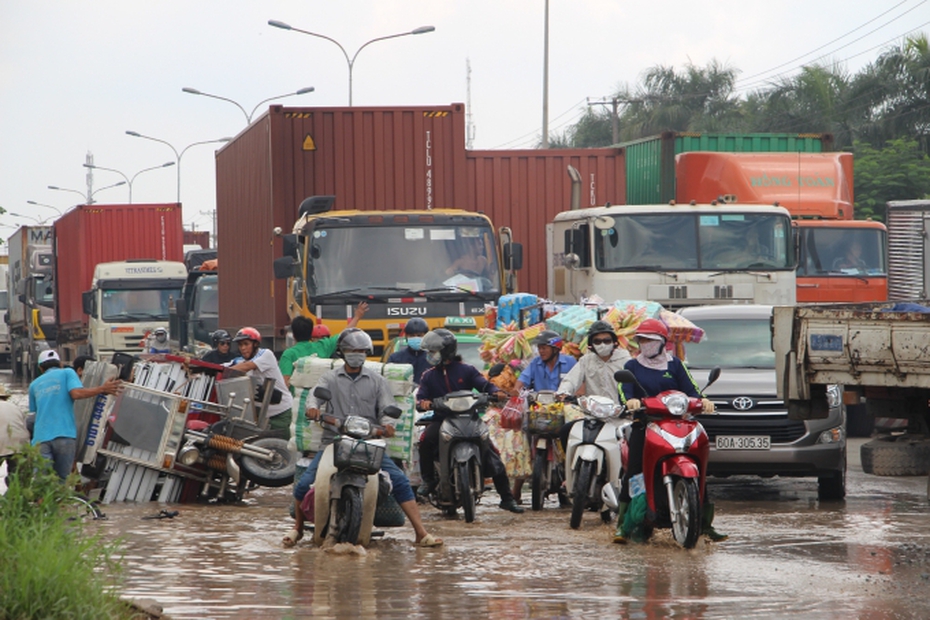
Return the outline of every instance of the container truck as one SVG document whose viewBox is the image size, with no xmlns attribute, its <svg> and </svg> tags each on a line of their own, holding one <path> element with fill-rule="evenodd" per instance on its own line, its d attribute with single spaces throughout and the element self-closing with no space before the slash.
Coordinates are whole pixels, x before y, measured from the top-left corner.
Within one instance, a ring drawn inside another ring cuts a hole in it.
<svg viewBox="0 0 930 620">
<path fill-rule="evenodd" d="M 548 297 L 556 301 L 575 302 L 595 294 L 605 299 L 647 299 L 672 309 L 693 305 L 739 303 L 774 304 L 794 304 L 796 299 L 794 238 L 791 232 L 790 214 L 783 207 L 718 203 L 714 204 L 685 204 L 608 206 L 567 211 L 559 214 L 547 227 Z"/>
<path fill-rule="evenodd" d="M 175 203 L 164 204 L 82 205 L 74 208 L 54 222 L 54 277 L 58 342 L 63 361 L 71 361 L 78 355 L 90 355 L 99 360 L 108 359 L 116 352 L 139 353 L 146 334 L 159 327 L 168 327 L 169 307 L 179 296 L 188 274 L 182 260 L 182 229 L 181 206 Z"/>
<path fill-rule="evenodd" d="M 920 299 L 918 300 L 930 300 L 930 200 L 910 200 L 908 201 L 889 201 L 886 205 L 886 218 L 888 233 L 889 299 L 897 301 Z"/>
<path fill-rule="evenodd" d="M 335 197 L 309 197 L 300 208 L 300 217 L 284 244 L 285 255 L 275 263 L 277 277 L 288 277 L 288 311 L 290 316 L 302 315 L 327 324 L 334 333 L 344 328 L 351 317 L 353 305 L 364 299 L 370 308 L 359 325 L 373 338 L 374 356 L 380 357 L 386 345 L 399 334 L 404 323 L 411 317 L 421 317 L 432 327 L 447 326 L 459 317 L 478 327 L 484 326 L 484 305 L 496 302 L 522 262 L 522 247 L 509 241 L 509 230 L 495 231 L 488 216 L 457 210 L 435 209 L 428 211 L 330 211 Z"/>
<path fill-rule="evenodd" d="M 4 316 L 9 329 L 11 353 L 11 366 L 14 376 L 23 377 L 29 382 L 37 373 L 36 362 L 39 352 L 55 345 L 56 332 L 55 315 L 55 299 L 52 273 L 54 261 L 52 250 L 52 226 L 22 226 L 8 240 L 9 255 L 8 276 L 9 309 Z"/>
<path fill-rule="evenodd" d="M 886 227 L 880 222 L 853 219 L 854 192 L 853 179 L 853 155 L 849 153 L 744 153 L 693 151 L 676 155 L 676 199 L 678 203 L 721 201 L 742 204 L 779 205 L 785 207 L 794 219 L 799 255 L 797 278 L 797 302 L 857 302 L 888 300 L 888 269 L 886 261 Z"/>
</svg>

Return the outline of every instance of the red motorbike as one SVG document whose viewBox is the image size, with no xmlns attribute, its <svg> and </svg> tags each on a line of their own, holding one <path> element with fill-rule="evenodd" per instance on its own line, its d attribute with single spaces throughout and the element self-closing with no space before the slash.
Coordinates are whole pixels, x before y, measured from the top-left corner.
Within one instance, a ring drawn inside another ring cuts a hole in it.
<svg viewBox="0 0 930 620">
<path fill-rule="evenodd" d="M 682 392 L 671 390 L 642 399 L 641 412 L 631 412 L 637 415 L 645 414 L 647 421 L 643 458 L 643 474 L 641 483 L 636 475 L 630 481 L 630 495 L 638 495 L 637 484 L 643 484 L 646 496 L 647 508 L 645 525 L 647 538 L 654 528 L 671 528 L 674 539 L 685 548 L 693 548 L 701 534 L 707 464 L 709 455 L 709 441 L 703 426 L 693 417 L 703 411 L 701 398 L 689 397 Z M 630 370 L 620 370 L 613 376 L 618 383 L 639 383 Z M 720 369 L 716 367 L 710 374 L 708 386 L 719 377 Z M 628 451 L 624 445 L 623 465 L 626 470 Z"/>
</svg>

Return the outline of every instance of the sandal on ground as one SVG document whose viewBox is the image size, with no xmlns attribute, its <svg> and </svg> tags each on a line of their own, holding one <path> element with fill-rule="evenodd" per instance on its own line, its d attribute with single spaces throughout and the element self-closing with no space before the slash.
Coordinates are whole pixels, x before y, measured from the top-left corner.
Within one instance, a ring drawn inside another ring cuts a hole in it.
<svg viewBox="0 0 930 620">
<path fill-rule="evenodd" d="M 283 538 L 282 543 L 285 548 L 291 548 L 295 546 L 303 537 L 303 533 L 298 531 L 295 529 L 287 533 Z"/>
<path fill-rule="evenodd" d="M 426 534 L 425 536 L 415 543 L 417 547 L 428 548 L 432 548 L 439 547 L 443 545 L 443 539 L 437 538 L 430 534 Z"/>
</svg>

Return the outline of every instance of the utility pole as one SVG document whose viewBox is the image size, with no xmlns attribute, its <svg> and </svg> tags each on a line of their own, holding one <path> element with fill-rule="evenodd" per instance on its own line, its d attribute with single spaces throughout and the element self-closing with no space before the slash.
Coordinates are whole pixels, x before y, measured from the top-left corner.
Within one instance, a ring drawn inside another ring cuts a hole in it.
<svg viewBox="0 0 930 620">
<path fill-rule="evenodd" d="M 612 108 L 611 115 L 612 144 L 617 145 L 619 142 L 619 106 L 621 101 L 618 97 L 614 97 L 608 100 L 591 101 L 589 97 L 587 104 L 588 106 L 601 105 L 611 105 Z M 623 101 L 623 103 L 627 103 L 630 101 Z"/>
<path fill-rule="evenodd" d="M 549 57 L 549 0 L 545 0 L 544 23 L 544 53 L 543 76 L 543 104 L 541 149 L 549 149 L 548 130 L 548 101 Z"/>
<path fill-rule="evenodd" d="M 466 58 L 466 117 L 466 149 L 470 151 L 473 147 L 473 143 L 475 135 L 475 129 L 471 105 L 471 74 L 470 59 Z"/>
<path fill-rule="evenodd" d="M 216 211 L 215 209 L 211 211 L 200 211 L 200 215 L 210 215 L 212 220 L 212 225 L 211 244 L 214 249 L 218 248 L 217 247 L 217 228 L 216 230 L 217 222 Z"/>
</svg>

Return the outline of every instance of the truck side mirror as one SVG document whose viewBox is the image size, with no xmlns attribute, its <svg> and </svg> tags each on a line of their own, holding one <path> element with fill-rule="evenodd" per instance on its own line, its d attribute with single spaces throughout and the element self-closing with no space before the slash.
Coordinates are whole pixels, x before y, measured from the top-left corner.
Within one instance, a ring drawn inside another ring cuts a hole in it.
<svg viewBox="0 0 930 620">
<path fill-rule="evenodd" d="M 299 242 L 296 234 L 288 234 L 282 236 L 283 248 L 283 255 L 296 260 L 298 257 Z"/>
<path fill-rule="evenodd" d="M 523 257 L 523 251 L 522 244 L 518 243 L 509 242 L 504 244 L 503 249 L 503 261 L 505 270 L 518 270 L 522 269 Z"/>
<path fill-rule="evenodd" d="M 176 314 L 180 316 L 186 316 L 188 313 L 188 299 L 180 298 L 175 301 Z"/>
<path fill-rule="evenodd" d="M 289 256 L 285 256 L 274 260 L 273 265 L 275 279 L 287 279 L 296 276 L 298 273 L 298 267 L 299 265 L 295 259 Z"/>
<path fill-rule="evenodd" d="M 95 291 L 87 291 L 82 294 L 82 300 L 83 312 L 88 315 L 96 317 L 95 296 Z"/>
</svg>

